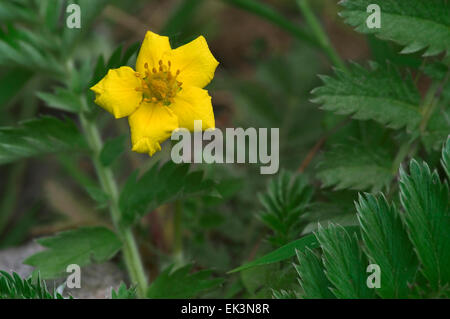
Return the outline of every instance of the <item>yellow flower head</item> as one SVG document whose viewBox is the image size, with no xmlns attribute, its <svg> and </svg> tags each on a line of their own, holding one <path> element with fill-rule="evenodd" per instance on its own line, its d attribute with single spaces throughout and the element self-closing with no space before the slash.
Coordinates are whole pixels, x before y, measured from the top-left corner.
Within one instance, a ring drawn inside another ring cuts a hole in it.
<svg viewBox="0 0 450 319">
<path fill-rule="evenodd" d="M 201 36 L 189 43 L 176 49 L 171 48 L 168 37 L 158 35 L 152 32 L 148 31 L 140 49 L 136 63 L 136 72 L 130 67 L 121 67 L 117 69 L 111 69 L 104 78 L 91 88 L 96 94 L 95 103 L 111 113 L 117 118 L 128 116 L 131 133 L 132 150 L 141 153 L 147 153 L 151 156 L 161 149 L 160 143 L 167 139 L 175 129 L 180 128 L 194 129 L 194 120 L 202 120 L 203 130 L 215 127 L 215 121 L 210 97 L 207 90 L 202 89 L 213 79 L 216 68 L 219 64 L 210 51 L 204 37 Z"/>
</svg>

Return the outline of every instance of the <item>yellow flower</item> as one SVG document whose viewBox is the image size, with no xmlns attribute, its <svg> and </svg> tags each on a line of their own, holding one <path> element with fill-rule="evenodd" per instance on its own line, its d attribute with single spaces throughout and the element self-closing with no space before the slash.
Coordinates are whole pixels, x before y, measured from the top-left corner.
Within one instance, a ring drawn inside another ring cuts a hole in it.
<svg viewBox="0 0 450 319">
<path fill-rule="evenodd" d="M 168 37 L 158 35 L 152 32 L 148 31 L 140 49 L 136 63 L 136 72 L 131 68 L 127 66 L 109 70 L 107 75 L 91 89 L 96 93 L 95 103 L 111 113 L 117 118 L 128 116 L 131 133 L 132 150 L 141 153 L 147 153 L 151 156 L 162 148 L 160 144 L 170 136 L 173 130 L 180 128 L 194 129 L 194 120 L 202 120 L 203 130 L 216 127 L 211 100 L 207 90 L 202 89 L 213 79 L 218 63 L 208 48 L 205 38 L 201 36 L 189 43 L 176 49 L 171 48 Z"/>
</svg>

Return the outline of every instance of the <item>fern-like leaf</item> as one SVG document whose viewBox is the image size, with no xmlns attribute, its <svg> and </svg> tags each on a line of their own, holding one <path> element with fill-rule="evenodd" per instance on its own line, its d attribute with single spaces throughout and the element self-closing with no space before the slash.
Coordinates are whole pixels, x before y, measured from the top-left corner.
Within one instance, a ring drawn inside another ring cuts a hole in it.
<svg viewBox="0 0 450 319">
<path fill-rule="evenodd" d="M 295 176 L 283 170 L 276 179 L 271 180 L 267 192 L 259 196 L 260 201 L 264 207 L 264 211 L 260 215 L 261 220 L 274 231 L 274 235 L 268 239 L 275 245 L 280 246 L 285 244 L 298 237 L 306 222 L 301 216 L 305 211 L 309 203 L 312 196 L 313 190 L 308 184 L 306 178 L 302 176 Z"/>
</svg>

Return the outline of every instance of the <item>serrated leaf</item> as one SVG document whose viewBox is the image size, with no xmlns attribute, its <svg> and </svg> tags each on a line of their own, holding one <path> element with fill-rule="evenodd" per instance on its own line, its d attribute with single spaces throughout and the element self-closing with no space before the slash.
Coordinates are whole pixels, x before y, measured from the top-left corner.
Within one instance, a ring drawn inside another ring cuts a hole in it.
<svg viewBox="0 0 450 319">
<path fill-rule="evenodd" d="M 359 195 L 359 201 L 356 205 L 359 221 L 361 226 L 365 249 L 371 263 L 379 265 L 382 274 L 381 279 L 381 287 L 375 291 L 383 298 L 407 298 L 409 293 L 409 287 L 414 281 L 415 276 L 418 270 L 418 261 L 408 237 L 400 219 L 399 213 L 395 207 L 388 204 L 387 200 L 383 195 L 375 196 L 366 193 L 365 196 Z"/>
<path fill-rule="evenodd" d="M 307 299 L 330 299 L 335 297 L 330 289 L 332 285 L 326 276 L 323 269 L 323 265 L 321 261 L 311 249 L 307 248 L 303 253 L 297 250 L 297 257 L 299 264 L 293 264 L 299 276 L 299 282 L 303 290 L 303 296 Z"/>
<path fill-rule="evenodd" d="M 159 167 L 159 162 L 155 164 L 137 180 L 137 171 L 129 177 L 121 193 L 119 203 L 122 213 L 122 223 L 125 225 L 130 225 L 145 214 L 151 211 L 161 205 L 186 196 L 192 196 L 198 194 L 212 193 L 215 189 L 213 180 L 204 178 L 202 171 L 189 172 L 189 164 L 176 164 L 170 161 Z"/>
<path fill-rule="evenodd" d="M 403 78 L 393 65 L 380 65 L 372 62 L 370 71 L 353 62 L 350 67 L 349 72 L 335 70 L 335 77 L 321 76 L 324 85 L 311 91 L 316 96 L 312 101 L 321 104 L 322 109 L 343 115 L 351 115 L 354 119 L 363 120 L 373 120 L 393 128 L 398 129 L 406 126 L 408 130 L 412 130 L 420 123 L 421 117 L 419 110 L 420 95 L 409 74 Z"/>
<path fill-rule="evenodd" d="M 202 291 L 213 288 L 221 284 L 224 280 L 219 278 L 211 279 L 211 271 L 205 270 L 200 271 L 190 274 L 190 271 L 193 265 L 187 265 L 173 271 L 173 266 L 170 266 L 163 271 L 153 282 L 148 289 L 147 296 L 148 298 L 157 299 L 183 299 L 192 298 Z"/>
<path fill-rule="evenodd" d="M 446 285 L 450 282 L 450 216 L 449 193 L 448 184 L 441 182 L 436 171 L 432 172 L 426 163 L 421 164 L 414 160 L 411 160 L 409 168 L 410 172 L 409 176 L 402 168 L 400 171 L 400 199 L 405 212 L 402 215 L 407 226 L 410 238 L 414 246 L 418 256 L 422 264 L 421 271 L 435 290 Z"/>
<path fill-rule="evenodd" d="M 86 227 L 73 230 L 62 232 L 52 237 L 48 237 L 37 240 L 38 243 L 48 249 L 37 253 L 26 259 L 23 263 L 36 267 L 40 272 L 43 278 L 55 278 L 60 276 L 65 272 L 68 265 L 72 264 L 76 264 L 82 267 L 94 262 L 103 262 L 108 260 L 114 256 L 119 250 L 121 246 L 121 242 L 117 236 L 109 229 L 102 227 Z"/>
<path fill-rule="evenodd" d="M 345 0 L 340 3 L 345 9 L 339 14 L 344 18 L 345 22 L 355 27 L 357 31 L 364 33 L 375 34 L 381 39 L 393 41 L 405 47 L 401 53 L 410 53 L 419 51 L 425 49 L 424 55 L 436 55 L 442 52 L 449 52 L 450 48 L 450 20 L 449 16 L 450 8 L 450 3 L 445 0 Z M 381 10 L 381 28 L 368 28 L 366 21 L 370 14 L 366 10 L 370 4 L 378 4 Z"/>
<path fill-rule="evenodd" d="M 335 146 L 330 150 L 326 152 L 324 158 L 318 165 L 318 171 L 317 176 L 322 182 L 324 187 L 334 186 L 334 190 L 346 189 L 378 191 L 388 186 L 393 177 L 392 168 L 392 158 L 388 151 L 380 146 L 372 146 L 356 141 L 350 140 L 348 144 Z"/>
<path fill-rule="evenodd" d="M 332 291 L 336 297 L 349 299 L 368 298 L 374 298 L 374 293 L 373 289 L 369 289 L 366 284 L 366 277 L 367 279 L 366 269 L 368 262 L 365 256 L 360 249 L 357 234 L 349 234 L 342 226 L 331 224 L 326 228 L 319 226 L 316 236 L 319 242 L 323 252 L 323 261 L 325 268 L 327 277 L 333 285 Z"/>
<path fill-rule="evenodd" d="M 68 119 L 62 120 L 52 117 L 47 116 L 21 122 L 18 127 L 0 127 L 0 164 L 3 164 L 30 157 L 44 155 L 52 153 L 81 149 L 85 147 L 84 139 L 73 122 Z"/>
<path fill-rule="evenodd" d="M 46 103 L 48 107 L 70 112 L 77 113 L 81 111 L 81 104 L 80 97 L 76 94 L 66 89 L 61 88 L 57 88 L 54 93 L 38 92 L 36 95 Z"/>
</svg>

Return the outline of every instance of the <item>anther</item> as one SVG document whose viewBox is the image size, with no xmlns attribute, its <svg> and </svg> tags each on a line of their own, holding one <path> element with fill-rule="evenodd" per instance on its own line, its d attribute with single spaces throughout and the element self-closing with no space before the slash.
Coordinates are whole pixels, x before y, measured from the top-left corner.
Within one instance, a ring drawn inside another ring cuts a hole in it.
<svg viewBox="0 0 450 319">
<path fill-rule="evenodd" d="M 153 73 L 157 73 L 157 72 L 156 68 L 153 68 L 152 71 Z"/>
<path fill-rule="evenodd" d="M 163 65 L 163 61 L 161 60 L 159 60 L 159 65 L 162 66 Z"/>
<path fill-rule="evenodd" d="M 147 61 L 144 65 L 144 68 L 147 69 L 148 69 L 148 65 Z"/>
<path fill-rule="evenodd" d="M 139 72 L 135 72 L 135 76 L 139 78 L 141 77 L 141 74 Z"/>
</svg>

